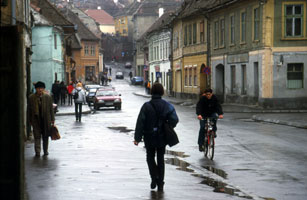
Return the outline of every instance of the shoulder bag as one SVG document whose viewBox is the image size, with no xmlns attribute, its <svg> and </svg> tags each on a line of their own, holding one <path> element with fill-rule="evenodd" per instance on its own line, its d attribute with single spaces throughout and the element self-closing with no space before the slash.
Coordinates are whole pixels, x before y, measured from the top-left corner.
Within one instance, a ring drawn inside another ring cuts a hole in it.
<svg viewBox="0 0 307 200">
<path fill-rule="evenodd" d="M 165 119 L 162 124 L 161 128 L 164 134 L 164 136 L 166 144 L 170 146 L 171 147 L 179 143 L 179 140 L 177 135 L 173 127 L 172 128 L 166 119 Z M 153 107 L 156 113 L 156 114 L 158 121 L 160 120 L 160 116 L 159 116 L 157 111 L 153 103 L 150 101 L 151 106 Z"/>
</svg>

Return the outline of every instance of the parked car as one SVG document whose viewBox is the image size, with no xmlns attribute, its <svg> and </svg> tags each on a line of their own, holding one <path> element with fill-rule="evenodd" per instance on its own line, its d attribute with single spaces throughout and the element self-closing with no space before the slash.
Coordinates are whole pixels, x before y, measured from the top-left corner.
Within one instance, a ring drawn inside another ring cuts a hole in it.
<svg viewBox="0 0 307 200">
<path fill-rule="evenodd" d="M 101 107 L 113 107 L 116 109 L 120 110 L 121 108 L 122 101 L 121 98 L 121 94 L 119 94 L 113 89 L 98 89 L 94 98 L 94 109 L 97 110 Z"/>
<path fill-rule="evenodd" d="M 124 79 L 124 77 L 123 72 L 117 72 L 116 75 L 116 79 Z"/>
<path fill-rule="evenodd" d="M 90 107 L 91 104 L 94 104 L 94 98 L 96 94 L 96 92 L 98 88 L 89 88 L 89 89 L 86 93 L 86 101 Z"/>
<path fill-rule="evenodd" d="M 127 68 L 131 69 L 132 68 L 132 64 L 130 62 L 126 62 L 125 64 L 125 68 Z"/>
<path fill-rule="evenodd" d="M 89 89 L 93 88 L 97 88 L 96 89 L 101 87 L 103 87 L 97 84 L 88 84 L 90 85 L 85 85 L 84 89 L 87 91 L 89 91 Z"/>
<path fill-rule="evenodd" d="M 131 79 L 131 83 L 134 85 L 142 85 L 144 81 L 143 77 L 137 76 L 136 76 Z"/>
</svg>

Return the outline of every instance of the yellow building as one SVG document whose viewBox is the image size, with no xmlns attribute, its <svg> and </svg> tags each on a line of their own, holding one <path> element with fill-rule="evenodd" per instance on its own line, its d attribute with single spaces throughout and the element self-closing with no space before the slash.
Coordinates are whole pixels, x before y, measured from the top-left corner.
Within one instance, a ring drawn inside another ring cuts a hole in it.
<svg viewBox="0 0 307 200">
<path fill-rule="evenodd" d="M 197 14 L 196 16 L 190 16 L 188 17 L 180 16 L 174 21 L 173 30 L 173 89 L 176 96 L 186 97 L 194 99 L 197 99 L 200 93 L 206 89 L 209 85 L 209 72 L 207 75 L 204 71 L 205 68 L 208 67 L 207 58 L 206 26 L 207 23 L 205 17 Z"/>
</svg>

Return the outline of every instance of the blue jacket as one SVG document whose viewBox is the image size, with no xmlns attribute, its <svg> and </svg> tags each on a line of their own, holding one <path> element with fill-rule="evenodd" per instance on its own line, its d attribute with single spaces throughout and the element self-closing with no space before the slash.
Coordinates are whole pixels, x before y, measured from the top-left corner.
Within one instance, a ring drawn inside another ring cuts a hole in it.
<svg viewBox="0 0 307 200">
<path fill-rule="evenodd" d="M 165 147 L 166 143 L 164 138 L 164 134 L 162 131 L 158 132 L 154 130 L 161 126 L 164 120 L 167 120 L 171 127 L 175 127 L 179 120 L 173 105 L 161 98 L 161 96 L 152 96 L 152 100 L 143 104 L 138 117 L 135 130 L 135 135 L 134 137 L 135 141 L 140 142 L 144 137 L 145 147 Z M 151 102 L 157 110 L 157 114 L 151 104 Z M 160 120 L 158 125 L 158 115 Z"/>
</svg>

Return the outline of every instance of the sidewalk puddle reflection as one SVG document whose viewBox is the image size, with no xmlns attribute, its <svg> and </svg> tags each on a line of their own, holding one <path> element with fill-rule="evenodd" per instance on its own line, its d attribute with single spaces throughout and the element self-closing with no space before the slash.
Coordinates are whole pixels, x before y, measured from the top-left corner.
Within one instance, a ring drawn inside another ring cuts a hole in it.
<svg viewBox="0 0 307 200">
<path fill-rule="evenodd" d="M 191 172 L 193 176 L 203 179 L 200 183 L 203 184 L 207 185 L 214 188 L 213 192 L 222 193 L 223 193 L 247 199 L 253 199 L 253 197 L 246 194 L 238 189 L 228 186 L 228 184 L 218 180 L 199 174 L 195 174 L 193 169 L 189 168 L 190 164 L 188 162 L 178 159 L 180 158 L 174 157 L 176 158 L 166 158 L 165 161 L 166 164 L 170 164 L 178 167 L 177 169 L 182 171 Z M 203 166 L 205 169 L 225 179 L 227 178 L 227 173 L 224 171 L 220 169 L 215 168 L 211 166 Z M 173 155 L 178 155 L 174 152 L 167 151 L 167 153 Z M 179 153 L 179 155 L 183 155 L 185 153 L 181 152 L 183 153 Z"/>
<path fill-rule="evenodd" d="M 133 131 L 133 129 L 127 129 L 127 127 L 123 127 L 119 126 L 120 127 L 107 127 L 110 129 L 115 130 L 126 133 L 129 132 Z"/>
<path fill-rule="evenodd" d="M 179 152 L 170 150 L 166 150 L 166 154 L 172 155 L 184 158 L 187 157 L 189 157 L 189 155 L 185 155 L 185 153 L 183 152 Z"/>
<path fill-rule="evenodd" d="M 193 172 L 195 171 L 187 167 L 191 166 L 190 165 L 190 164 L 177 158 L 166 158 L 166 159 L 165 163 L 177 166 L 178 166 L 180 167 L 176 169 L 188 172 Z"/>
<path fill-rule="evenodd" d="M 254 199 L 250 196 L 245 194 L 238 189 L 235 189 L 227 186 L 227 184 L 222 182 L 223 181 L 218 181 L 208 177 L 201 175 L 197 174 L 193 174 L 193 176 L 202 178 L 204 180 L 200 182 L 202 183 L 200 184 L 204 184 L 214 188 L 213 192 L 223 193 L 231 195 L 236 196 L 247 199 Z"/>
<path fill-rule="evenodd" d="M 227 179 L 227 173 L 224 171 L 220 169 L 215 168 L 211 166 L 203 166 L 203 168 L 207 169 L 207 170 L 212 172 L 222 177 L 223 178 Z"/>
</svg>

